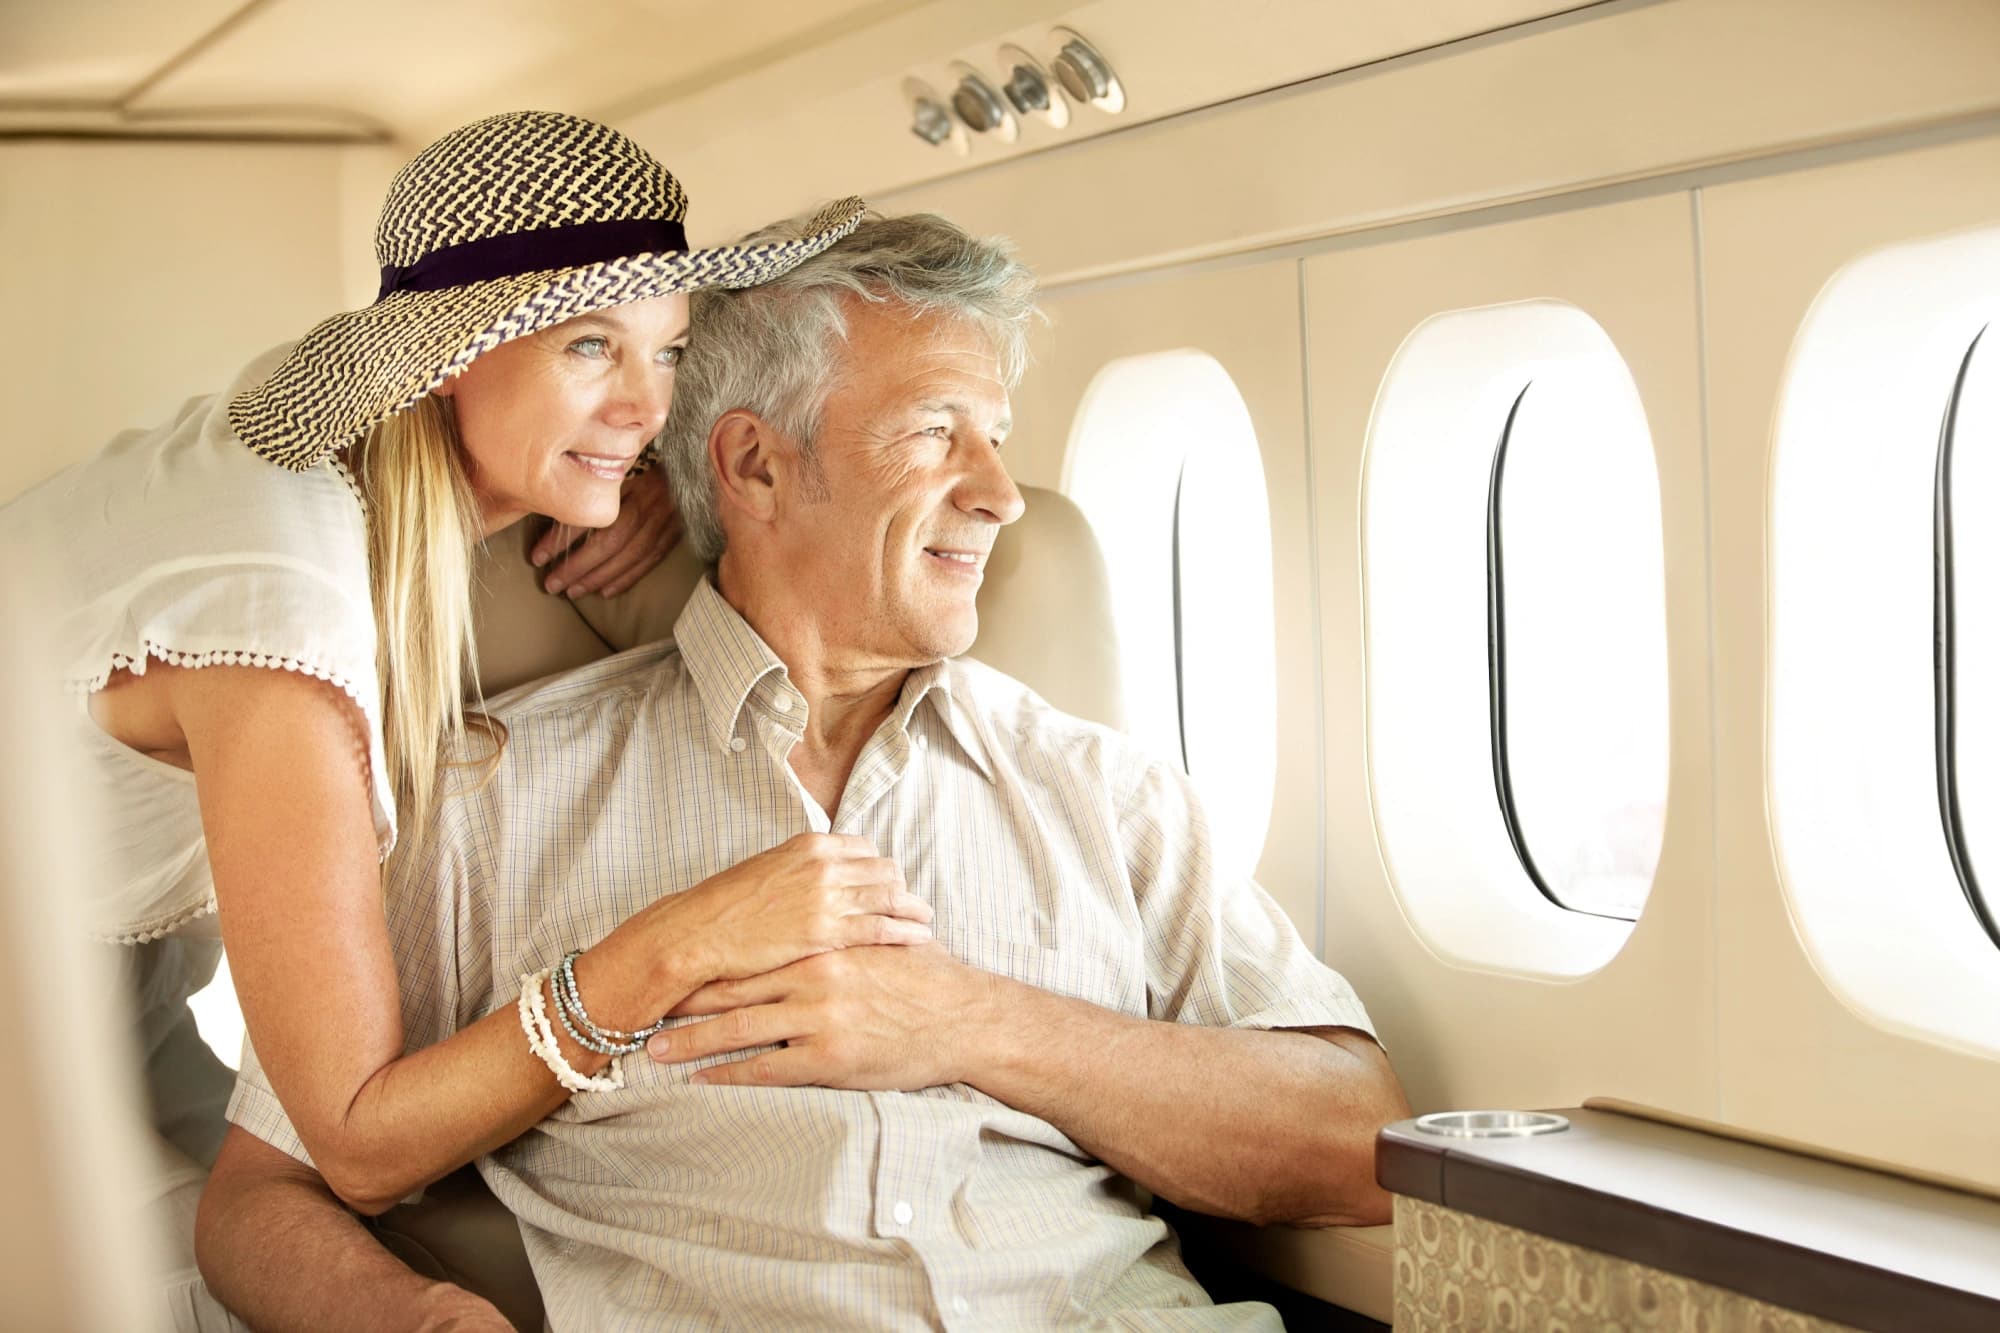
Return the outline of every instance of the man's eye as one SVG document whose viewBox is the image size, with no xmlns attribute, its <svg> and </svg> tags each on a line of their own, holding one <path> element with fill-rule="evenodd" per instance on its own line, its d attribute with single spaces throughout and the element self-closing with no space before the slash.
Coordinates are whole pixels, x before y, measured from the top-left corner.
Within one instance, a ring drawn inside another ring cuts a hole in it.
<svg viewBox="0 0 2000 1333">
<path fill-rule="evenodd" d="M 609 345 L 606 339 L 600 336 L 591 336 L 578 339 L 570 344 L 567 350 L 582 356 L 594 358 L 604 356 Z"/>
<path fill-rule="evenodd" d="M 941 424 L 925 428 L 919 433 L 942 439 L 949 439 L 952 428 L 948 425 Z"/>
</svg>

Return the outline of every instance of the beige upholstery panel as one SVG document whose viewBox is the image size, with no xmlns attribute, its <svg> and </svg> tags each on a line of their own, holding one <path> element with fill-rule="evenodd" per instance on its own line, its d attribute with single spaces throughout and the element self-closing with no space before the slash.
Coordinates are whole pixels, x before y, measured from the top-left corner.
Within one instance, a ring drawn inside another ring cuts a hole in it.
<svg viewBox="0 0 2000 1333">
<path fill-rule="evenodd" d="M 415 1270 L 435 1279 L 452 1281 L 484 1296 L 518 1329 L 533 1333 L 543 1328 L 544 1309 L 515 1219 L 489 1192 L 475 1170 L 467 1166 L 428 1187 L 420 1201 L 395 1207 L 371 1223 L 384 1245 Z"/>
<path fill-rule="evenodd" d="M 1000 530 L 978 599 L 981 624 L 970 655 L 1030 685 L 1059 710 L 1120 729 L 1124 722 L 1118 650 L 1107 569 L 1097 541 L 1080 509 L 1059 492 L 1026 486 L 1020 489 L 1028 505 L 1021 521 Z"/>
<path fill-rule="evenodd" d="M 1029 684 L 1061 710 L 1115 727 L 1123 724 L 1117 649 L 1106 566 L 1086 519 L 1073 503 L 1055 491 L 1023 486 L 1026 511 L 1021 521 L 1000 530 L 978 599 L 981 626 L 972 656 Z M 488 694 L 592 660 L 604 654 L 669 636 L 682 607 L 702 573 L 698 561 L 683 547 L 626 593 L 610 600 L 589 595 L 574 602 L 540 592 L 537 572 L 526 561 L 530 524 L 498 535 L 479 561 L 475 610 L 483 685 Z"/>
<path fill-rule="evenodd" d="M 1765 1303 L 1747 1295 L 1400 1195 L 1394 1200 L 1396 1237 L 1394 1328 L 1401 1333 L 1454 1333 L 1467 1329 L 1655 1329 L 1683 1333 L 1844 1333 L 1848 1327 Z"/>
<path fill-rule="evenodd" d="M 529 563 L 527 553 L 540 528 L 533 521 L 516 524 L 496 535 L 474 553 L 473 613 L 481 690 L 490 697 L 521 683 L 590 663 L 612 651 L 579 615 L 569 598 L 546 594 L 540 587 L 541 572 Z"/>
</svg>

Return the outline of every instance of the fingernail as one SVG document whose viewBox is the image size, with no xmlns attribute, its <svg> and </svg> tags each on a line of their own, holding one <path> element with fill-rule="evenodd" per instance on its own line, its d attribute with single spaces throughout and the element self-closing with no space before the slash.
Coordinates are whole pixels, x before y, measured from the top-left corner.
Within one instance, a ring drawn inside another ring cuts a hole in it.
<svg viewBox="0 0 2000 1333">
<path fill-rule="evenodd" d="M 657 1060 L 665 1059 L 670 1051 L 670 1042 L 665 1036 L 655 1036 L 648 1041 L 647 1050 L 650 1057 Z"/>
<path fill-rule="evenodd" d="M 554 595 L 560 594 L 564 588 L 564 584 L 562 580 L 555 578 L 551 578 L 545 585 L 545 589 L 549 594 Z"/>
<path fill-rule="evenodd" d="M 570 587 L 567 592 L 567 596 L 572 599 L 576 599 L 582 595 L 583 589 L 579 587 Z"/>
<path fill-rule="evenodd" d="M 547 564 L 549 558 L 546 553 L 538 553 L 533 556 L 532 562 L 535 568 L 540 568 Z"/>
</svg>

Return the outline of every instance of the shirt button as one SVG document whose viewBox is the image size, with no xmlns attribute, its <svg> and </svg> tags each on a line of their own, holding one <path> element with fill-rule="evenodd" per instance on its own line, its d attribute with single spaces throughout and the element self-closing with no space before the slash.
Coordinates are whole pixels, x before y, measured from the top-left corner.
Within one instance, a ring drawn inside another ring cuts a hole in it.
<svg viewBox="0 0 2000 1333">
<path fill-rule="evenodd" d="M 781 694 L 774 697 L 772 702 L 775 710 L 781 713 L 787 713 L 791 711 L 792 703 L 789 696 Z"/>
<path fill-rule="evenodd" d="M 920 734 L 916 739 L 916 745 L 920 750 L 927 749 L 928 745 L 928 736 Z"/>
<path fill-rule="evenodd" d="M 731 751 L 739 753 L 745 750 L 747 743 L 743 737 L 733 737 L 728 744 Z"/>
<path fill-rule="evenodd" d="M 906 1201 L 898 1201 L 892 1209 L 892 1216 L 898 1225 L 906 1226 L 911 1223 L 914 1213 L 912 1205 Z"/>
<path fill-rule="evenodd" d="M 952 1312 L 959 1315 L 965 1315 L 970 1310 L 970 1303 L 963 1295 L 953 1297 L 951 1304 Z"/>
</svg>

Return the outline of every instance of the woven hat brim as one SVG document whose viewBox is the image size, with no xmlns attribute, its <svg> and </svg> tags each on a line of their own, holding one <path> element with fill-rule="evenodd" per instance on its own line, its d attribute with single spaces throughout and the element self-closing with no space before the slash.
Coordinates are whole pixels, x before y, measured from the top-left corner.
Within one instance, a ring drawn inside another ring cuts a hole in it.
<svg viewBox="0 0 2000 1333">
<path fill-rule="evenodd" d="M 357 442 L 382 421 L 411 406 L 480 355 L 502 344 L 588 313 L 663 295 L 719 287 L 750 287 L 776 278 L 850 234 L 864 216 L 865 204 L 852 197 L 822 209 L 797 239 L 687 251 L 641 254 L 590 265 L 513 276 L 429 292 L 398 292 L 367 307 L 328 318 L 309 332 L 265 381 L 230 401 L 230 424 L 245 444 L 266 459 L 292 470 L 308 470 L 332 452 Z"/>
</svg>

